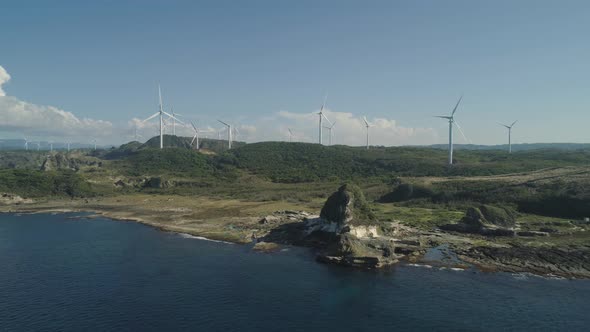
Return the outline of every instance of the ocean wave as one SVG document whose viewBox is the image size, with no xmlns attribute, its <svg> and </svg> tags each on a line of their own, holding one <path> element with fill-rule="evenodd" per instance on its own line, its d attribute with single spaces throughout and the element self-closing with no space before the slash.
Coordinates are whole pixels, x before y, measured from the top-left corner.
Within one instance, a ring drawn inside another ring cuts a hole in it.
<svg viewBox="0 0 590 332">
<path fill-rule="evenodd" d="M 429 269 L 433 267 L 430 265 L 423 264 L 419 264 L 409 263 L 410 264 L 406 264 L 406 266 L 416 267 L 429 268 Z"/>
<path fill-rule="evenodd" d="M 178 233 L 179 236 L 183 238 L 190 239 L 194 239 L 207 241 L 221 243 L 230 244 L 234 244 L 231 242 L 219 240 L 210 239 L 205 237 L 199 236 L 195 236 L 190 234 L 184 233 Z"/>
</svg>

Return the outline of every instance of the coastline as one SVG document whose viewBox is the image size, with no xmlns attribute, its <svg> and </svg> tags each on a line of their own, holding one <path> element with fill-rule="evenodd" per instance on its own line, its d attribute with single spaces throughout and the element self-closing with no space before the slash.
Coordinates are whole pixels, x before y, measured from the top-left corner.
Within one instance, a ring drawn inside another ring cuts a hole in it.
<svg viewBox="0 0 590 332">
<path fill-rule="evenodd" d="M 17 205 L 0 205 L 0 213 L 32 214 L 49 213 L 90 213 L 79 218 L 92 218 L 101 217 L 123 222 L 135 222 L 155 228 L 159 230 L 194 237 L 198 239 L 237 244 L 249 244 L 255 238 L 262 237 L 281 224 L 263 224 L 259 222 L 263 216 L 274 212 L 275 204 L 264 207 L 265 203 L 242 202 L 204 198 L 188 198 L 184 201 L 178 197 L 141 197 L 144 200 L 149 199 L 144 206 L 131 206 L 123 197 L 89 200 L 49 200 Z M 569 279 L 590 279 L 590 272 L 578 263 L 574 267 L 555 268 L 559 263 L 550 265 L 514 259 L 514 255 L 518 255 L 518 247 L 513 249 L 497 246 L 505 249 L 501 256 L 495 257 L 470 254 L 469 250 L 475 249 L 474 239 L 450 234 L 419 231 L 414 229 L 425 244 L 425 250 L 441 244 L 450 243 L 451 249 L 457 251 L 460 261 L 484 272 L 530 273 L 544 277 L 561 277 Z M 206 218 L 207 213 L 195 212 L 196 208 L 190 209 L 183 203 L 190 202 L 193 206 L 196 200 L 200 203 L 213 202 L 222 203 L 212 205 L 218 208 L 220 204 L 226 212 Z M 236 205 L 243 207 L 255 205 L 257 208 L 252 211 L 235 209 Z M 416 260 L 408 263 L 429 264 L 423 257 L 416 257 Z M 174 204 L 166 204 L 165 208 L 160 204 L 148 204 L 154 201 L 169 203 L 171 199 L 175 200 Z M 131 197 L 134 202 L 139 197 Z"/>
</svg>

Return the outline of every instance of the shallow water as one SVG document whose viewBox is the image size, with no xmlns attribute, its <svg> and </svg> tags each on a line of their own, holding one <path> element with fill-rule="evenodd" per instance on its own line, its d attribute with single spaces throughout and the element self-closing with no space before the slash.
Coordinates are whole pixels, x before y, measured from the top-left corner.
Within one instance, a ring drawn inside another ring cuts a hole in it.
<svg viewBox="0 0 590 332">
<path fill-rule="evenodd" d="M 553 280 L 533 276 L 446 270 L 413 266 L 399 266 L 389 270 L 376 272 L 358 271 L 315 263 L 312 252 L 298 247 L 271 254 L 253 252 L 246 246 L 214 242 L 161 231 L 140 224 L 99 219 L 67 219 L 73 215 L 16 215 L 0 214 L 0 330 L 115 330 L 284 331 L 297 331 L 490 330 L 585 330 L 590 322 L 590 280 Z"/>
</svg>

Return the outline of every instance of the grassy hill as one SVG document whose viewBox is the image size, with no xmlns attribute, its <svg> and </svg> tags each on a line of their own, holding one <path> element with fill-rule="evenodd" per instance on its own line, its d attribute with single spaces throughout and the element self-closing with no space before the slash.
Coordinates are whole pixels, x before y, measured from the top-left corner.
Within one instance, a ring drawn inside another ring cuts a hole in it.
<svg viewBox="0 0 590 332">
<path fill-rule="evenodd" d="M 225 162 L 247 171 L 275 182 L 308 182 L 338 179 L 345 180 L 372 177 L 411 176 L 475 176 L 494 175 L 530 171 L 554 167 L 590 165 L 590 149 L 577 151 L 543 150 L 525 151 L 511 154 L 501 151 L 480 151 L 462 150 L 455 153 L 455 165 L 449 168 L 446 164 L 447 152 L 438 149 L 419 147 L 379 147 L 368 150 L 359 147 L 337 146 L 321 146 L 316 144 L 302 143 L 265 142 L 246 145 L 230 151 L 219 162 Z"/>
<path fill-rule="evenodd" d="M 159 150 L 159 137 L 152 138 L 147 143 L 131 142 L 110 150 L 63 152 L 54 152 L 53 160 L 62 160 L 63 167 L 54 166 L 47 171 L 40 171 L 40 165 L 48 157 L 48 152 L 20 151 L 0 152 L 0 191 L 35 197 L 52 195 L 75 196 L 126 194 L 145 191 L 191 195 L 220 195 L 265 201 L 278 199 L 319 200 L 332 188 L 343 182 L 354 182 L 362 188 L 370 199 L 408 207 L 462 209 L 476 203 L 507 204 L 522 212 L 568 217 L 580 217 L 590 214 L 590 149 L 572 150 L 543 149 L 517 152 L 510 155 L 504 151 L 457 150 L 453 167 L 446 166 L 447 151 L 425 147 L 375 147 L 368 150 L 360 147 L 332 146 L 304 143 L 268 142 L 240 145 L 230 150 L 215 146 L 226 142 L 214 140 L 203 141 L 201 152 L 191 148 L 189 137 L 165 136 L 165 143 L 172 147 Z M 203 146 L 210 146 L 206 153 Z"/>
</svg>

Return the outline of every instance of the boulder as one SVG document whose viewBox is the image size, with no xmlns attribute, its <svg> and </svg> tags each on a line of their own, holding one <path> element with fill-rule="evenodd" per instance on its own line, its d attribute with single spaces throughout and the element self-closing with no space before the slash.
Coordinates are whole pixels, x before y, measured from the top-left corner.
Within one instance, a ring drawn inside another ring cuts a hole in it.
<svg viewBox="0 0 590 332">
<path fill-rule="evenodd" d="M 472 207 L 468 208 L 464 217 L 456 224 L 449 224 L 439 227 L 443 230 L 477 234 L 489 236 L 514 236 L 515 232 L 512 228 L 515 224 L 515 215 L 506 209 L 487 205 L 483 205 L 478 208 Z"/>
</svg>

